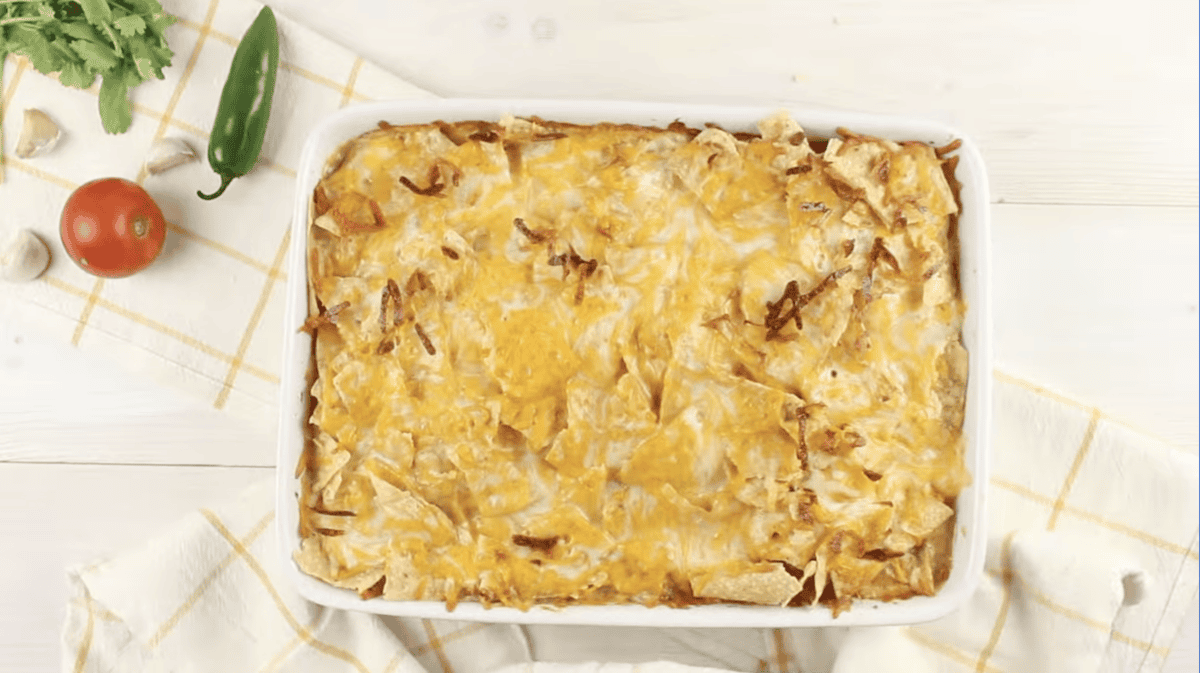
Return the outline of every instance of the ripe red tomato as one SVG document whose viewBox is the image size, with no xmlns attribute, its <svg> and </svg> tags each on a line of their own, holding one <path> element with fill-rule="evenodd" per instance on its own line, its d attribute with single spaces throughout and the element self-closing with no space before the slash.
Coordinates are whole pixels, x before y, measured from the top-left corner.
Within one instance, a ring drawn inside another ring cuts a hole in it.
<svg viewBox="0 0 1200 673">
<path fill-rule="evenodd" d="M 121 178 L 103 178 L 86 183 L 74 191 L 65 203 L 60 226 L 61 238 L 67 253 L 82 269 L 96 276 L 114 278 L 128 276 L 148 266 L 160 253 L 164 243 L 166 228 L 162 212 L 149 194 L 139 185 Z"/>
</svg>

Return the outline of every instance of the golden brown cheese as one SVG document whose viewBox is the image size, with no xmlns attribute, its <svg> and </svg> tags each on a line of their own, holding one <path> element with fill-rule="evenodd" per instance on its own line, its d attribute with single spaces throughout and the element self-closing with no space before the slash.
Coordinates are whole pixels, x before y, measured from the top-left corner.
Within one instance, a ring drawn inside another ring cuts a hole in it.
<svg viewBox="0 0 1200 673">
<path fill-rule="evenodd" d="M 964 309 L 956 279 L 955 198 L 933 148 L 843 133 L 817 155 L 798 125 L 782 113 L 760 123 L 760 134 L 734 136 L 720 129 L 577 126 L 526 119 L 398 127 L 385 125 L 344 145 L 314 193 L 309 266 L 316 367 L 312 435 L 303 464 L 299 564 L 307 573 L 365 596 L 512 605 L 626 602 L 677 605 L 722 601 L 801 605 L 824 600 L 843 610 L 853 598 L 893 599 L 933 594 L 949 572 L 954 499 L 967 483 L 961 430 L 966 368 L 960 337 Z"/>
</svg>

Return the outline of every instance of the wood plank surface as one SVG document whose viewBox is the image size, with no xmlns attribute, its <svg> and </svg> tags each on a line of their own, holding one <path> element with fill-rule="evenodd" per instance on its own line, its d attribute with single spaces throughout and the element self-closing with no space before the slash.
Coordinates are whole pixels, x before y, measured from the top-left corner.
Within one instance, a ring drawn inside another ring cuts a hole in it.
<svg viewBox="0 0 1200 673">
<path fill-rule="evenodd" d="M 211 404 L 147 379 L 143 379 L 59 343 L 47 335 L 3 319 L 4 313 L 0 311 L 0 436 L 0 461 L 67 463 L 179 465 L 273 466 L 275 453 L 274 418 L 254 427 L 212 409 Z"/>
<path fill-rule="evenodd" d="M 379 4 L 371 8 L 372 21 L 353 21 L 340 3 L 280 0 L 272 3 L 280 11 L 393 70 L 412 83 L 442 96 L 583 98 L 730 103 L 787 103 L 933 118 L 956 125 L 980 144 L 992 178 L 994 196 L 1003 203 L 1197 205 L 1198 34 L 1196 1 L 1150 0 L 1136 4 L 1114 0 L 939 0 L 873 1 L 583 0 L 464 0 L 453 3 L 430 0 Z"/>
<path fill-rule="evenodd" d="M 1135 427 L 1196 454 L 1199 365 L 1198 274 L 1200 267 L 1200 231 L 1195 208 L 1005 206 L 993 207 L 993 278 L 995 359 L 998 368 L 1098 408 Z"/>
</svg>

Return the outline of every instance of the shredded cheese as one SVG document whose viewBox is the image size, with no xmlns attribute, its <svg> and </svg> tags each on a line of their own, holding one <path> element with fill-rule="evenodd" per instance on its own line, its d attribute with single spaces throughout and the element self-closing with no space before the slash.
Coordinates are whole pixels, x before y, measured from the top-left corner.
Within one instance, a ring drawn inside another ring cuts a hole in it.
<svg viewBox="0 0 1200 673">
<path fill-rule="evenodd" d="M 795 121 L 782 114 L 762 122 L 759 135 L 607 125 L 579 126 L 524 119 L 384 128 L 351 140 L 316 190 L 310 245 L 310 283 L 322 312 L 308 321 L 316 332 L 313 432 L 306 454 L 299 563 L 307 573 L 371 597 L 512 605 L 628 602 L 676 605 L 723 601 L 802 605 L 824 599 L 842 610 L 855 598 L 895 599 L 933 592 L 948 573 L 954 499 L 970 479 L 963 462 L 962 403 L 966 377 L 952 225 L 958 207 L 933 147 L 846 134 L 817 155 Z"/>
</svg>

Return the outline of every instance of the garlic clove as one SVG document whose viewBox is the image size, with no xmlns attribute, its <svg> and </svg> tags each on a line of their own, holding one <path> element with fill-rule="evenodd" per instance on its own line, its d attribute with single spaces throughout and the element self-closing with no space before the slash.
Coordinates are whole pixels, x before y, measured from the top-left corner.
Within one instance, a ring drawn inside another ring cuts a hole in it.
<svg viewBox="0 0 1200 673">
<path fill-rule="evenodd" d="M 23 282 L 35 280 L 48 268 L 50 261 L 49 248 L 42 239 L 27 228 L 13 232 L 5 237 L 0 247 L 0 278 L 12 282 Z"/>
<path fill-rule="evenodd" d="M 62 134 L 60 127 L 43 111 L 31 108 L 25 110 L 22 130 L 17 145 L 16 154 L 19 158 L 26 159 L 42 154 L 52 149 L 58 142 Z"/>
<path fill-rule="evenodd" d="M 152 145 L 146 158 L 145 167 L 150 174 L 158 174 L 197 159 L 197 155 L 190 145 L 182 139 L 172 137 L 159 139 Z"/>
</svg>

